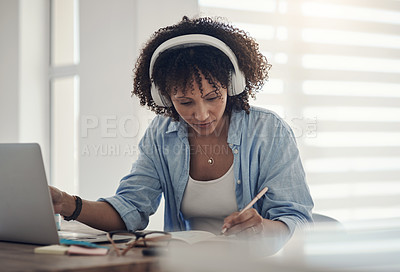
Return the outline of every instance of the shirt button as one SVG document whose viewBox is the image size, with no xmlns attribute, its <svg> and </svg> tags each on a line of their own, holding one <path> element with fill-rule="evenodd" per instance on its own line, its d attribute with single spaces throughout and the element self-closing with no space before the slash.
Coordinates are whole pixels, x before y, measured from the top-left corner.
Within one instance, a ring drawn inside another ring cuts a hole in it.
<svg viewBox="0 0 400 272">
<path fill-rule="evenodd" d="M 237 184 L 241 185 L 239 184 L 241 184 L 241 180 L 237 180 Z"/>
<path fill-rule="evenodd" d="M 236 149 L 234 149 L 233 153 L 236 154 L 238 154 L 239 151 Z"/>
</svg>

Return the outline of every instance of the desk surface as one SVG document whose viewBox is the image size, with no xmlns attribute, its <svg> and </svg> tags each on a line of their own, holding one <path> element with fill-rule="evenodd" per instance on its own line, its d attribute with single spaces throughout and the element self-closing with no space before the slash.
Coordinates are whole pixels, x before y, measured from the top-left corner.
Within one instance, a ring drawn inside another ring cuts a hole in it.
<svg viewBox="0 0 400 272">
<path fill-rule="evenodd" d="M 118 257 L 114 255 L 98 256 L 72 256 L 62 255 L 40 254 L 34 254 L 33 251 L 36 245 L 29 245 L 12 243 L 0 242 L 0 270 L 3 271 L 101 271 L 160 271 L 157 258 L 153 257 L 143 257 L 140 249 L 134 251 L 130 251 L 126 256 Z"/>
<path fill-rule="evenodd" d="M 8 272 L 11 271 L 94 271 L 98 272 L 107 271 L 148 271 L 153 272 L 161 270 L 160 265 L 160 257 L 143 256 L 140 248 L 132 249 L 126 256 L 118 257 L 112 252 L 105 256 L 73 256 L 63 255 L 41 254 L 35 254 L 33 249 L 39 245 L 11 243 L 7 242 L 0 242 L 0 271 Z M 67 225 L 70 227 L 64 230 L 80 230 L 81 226 L 74 224 Z"/>
<path fill-rule="evenodd" d="M 32 253 L 36 245 L 0 242 L 0 272 L 21 271 L 108 271 L 191 272 L 195 266 L 195 271 L 227 271 L 234 272 L 251 271 L 255 272 L 267 270 L 271 272 L 277 271 L 281 272 L 296 271 L 302 272 L 341 271 L 400 271 L 400 219 L 393 221 L 386 220 L 377 222 L 383 222 L 384 226 L 370 228 L 357 225 L 348 227 L 344 230 L 317 228 L 295 235 L 283 249 L 275 255 L 262 260 L 257 257 L 257 262 L 254 258 L 245 259 L 242 254 L 237 258 L 231 258 L 235 252 L 229 257 L 226 251 L 222 250 L 216 251 L 208 250 L 211 248 L 193 248 L 174 251 L 164 257 L 155 257 L 143 256 L 140 248 L 132 249 L 126 256 L 118 257 L 112 252 L 105 256 L 79 256 L 36 254 Z M 78 230 L 83 226 L 65 224 L 69 230 Z"/>
</svg>

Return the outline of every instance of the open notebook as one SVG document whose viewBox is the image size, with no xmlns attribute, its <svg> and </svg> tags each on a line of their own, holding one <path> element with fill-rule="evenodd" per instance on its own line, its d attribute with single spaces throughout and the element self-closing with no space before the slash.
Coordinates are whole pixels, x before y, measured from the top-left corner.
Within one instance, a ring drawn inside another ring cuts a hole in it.
<svg viewBox="0 0 400 272">
<path fill-rule="evenodd" d="M 97 235 L 78 233 L 60 232 L 62 237 L 59 237 L 54 216 L 53 208 L 46 177 L 40 146 L 34 143 L 25 144 L 19 143 L 17 144 L 0 144 L 0 198 L 1 202 L 0 209 L 0 241 L 7 241 L 45 245 L 54 244 L 58 244 L 60 238 L 71 239 L 94 242 L 102 242 L 107 240 L 104 234 Z"/>
</svg>

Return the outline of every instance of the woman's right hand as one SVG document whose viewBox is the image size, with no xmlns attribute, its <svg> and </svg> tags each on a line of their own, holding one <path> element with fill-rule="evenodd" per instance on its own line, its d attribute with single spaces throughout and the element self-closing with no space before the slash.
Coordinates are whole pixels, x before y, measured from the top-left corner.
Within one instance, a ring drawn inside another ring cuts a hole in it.
<svg viewBox="0 0 400 272">
<path fill-rule="evenodd" d="M 117 211 L 107 202 L 103 201 L 92 201 L 82 200 L 82 209 L 80 214 L 76 220 L 94 228 L 106 231 L 127 229 L 124 222 Z M 54 209 L 54 213 L 60 214 L 63 216 L 71 216 L 76 208 L 76 202 L 74 196 L 71 195 L 52 186 L 49 186 L 49 189 L 53 204 Z"/>
<path fill-rule="evenodd" d="M 63 192 L 55 187 L 51 186 L 49 186 L 50 193 L 52 200 L 54 209 L 54 213 L 59 214 L 61 213 L 63 205 L 63 202 L 64 192 Z"/>
</svg>

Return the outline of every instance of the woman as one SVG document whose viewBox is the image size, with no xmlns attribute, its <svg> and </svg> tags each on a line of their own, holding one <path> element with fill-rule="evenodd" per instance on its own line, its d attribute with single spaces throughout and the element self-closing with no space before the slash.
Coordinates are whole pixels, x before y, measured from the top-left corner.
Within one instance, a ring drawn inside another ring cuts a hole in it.
<svg viewBox="0 0 400 272">
<path fill-rule="evenodd" d="M 55 209 L 68 220 L 75 219 L 96 228 L 106 230 L 128 229 L 132 230 L 143 229 L 147 226 L 149 216 L 157 210 L 162 193 L 165 199 L 165 230 L 170 231 L 194 229 L 208 230 L 217 233 L 226 228 L 225 235 L 271 235 L 285 239 L 291 235 L 296 227 L 310 222 L 313 202 L 309 193 L 294 136 L 288 125 L 271 111 L 249 106 L 248 99 L 258 91 L 267 79 L 270 66 L 259 51 L 257 43 L 244 32 L 216 19 L 207 18 L 189 19 L 185 16 L 180 23 L 157 30 L 143 48 L 135 67 L 133 94 L 139 97 L 142 105 L 146 105 L 158 115 L 149 126 L 139 145 L 140 154 L 129 175 L 123 178 L 115 196 L 95 201 L 87 201 L 50 187 Z M 268 192 L 253 207 L 239 215 L 238 211 L 244 208 L 263 187 L 269 187 Z"/>
</svg>

